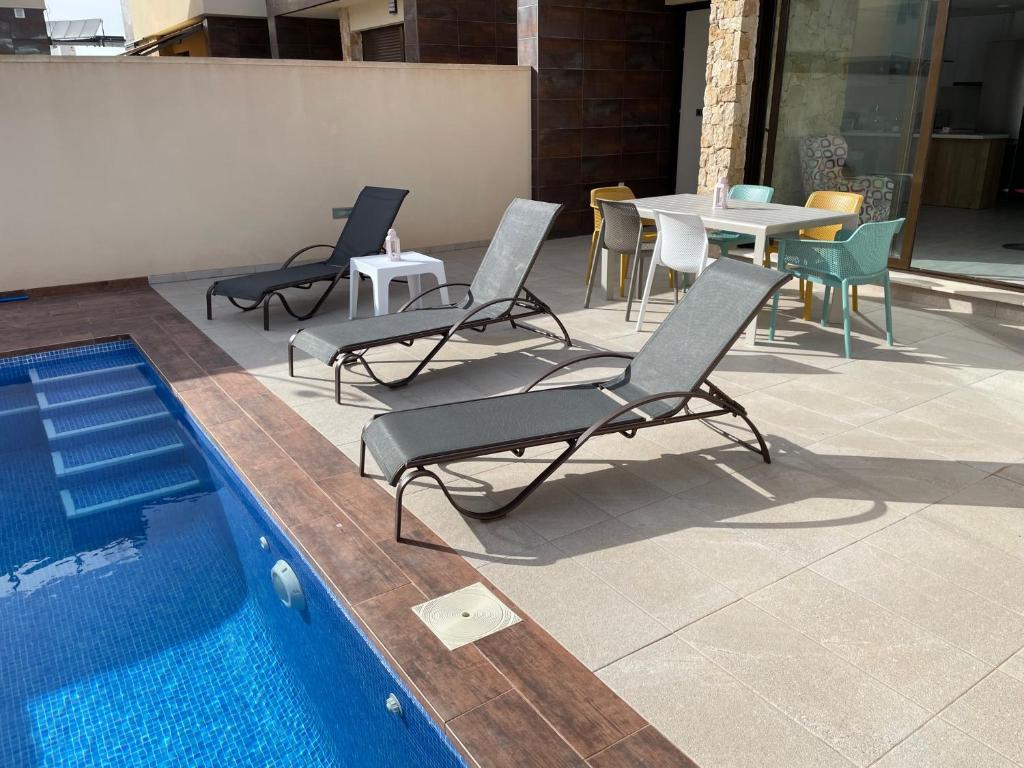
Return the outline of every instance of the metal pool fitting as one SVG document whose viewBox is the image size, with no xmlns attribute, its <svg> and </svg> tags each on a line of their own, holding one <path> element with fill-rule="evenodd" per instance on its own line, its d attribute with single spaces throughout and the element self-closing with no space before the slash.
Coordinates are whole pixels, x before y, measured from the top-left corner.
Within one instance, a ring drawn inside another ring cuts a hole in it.
<svg viewBox="0 0 1024 768">
<path fill-rule="evenodd" d="M 394 693 L 389 693 L 388 697 L 386 698 L 385 705 L 388 712 L 393 715 L 400 716 L 403 714 L 402 704 Z"/>
</svg>

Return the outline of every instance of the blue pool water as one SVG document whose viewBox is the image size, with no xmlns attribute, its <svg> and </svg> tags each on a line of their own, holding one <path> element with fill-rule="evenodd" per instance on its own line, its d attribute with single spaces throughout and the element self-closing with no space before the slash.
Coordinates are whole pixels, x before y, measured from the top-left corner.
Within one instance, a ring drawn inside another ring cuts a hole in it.
<svg viewBox="0 0 1024 768">
<path fill-rule="evenodd" d="M 454 768 L 465 764 L 258 504 L 131 343 L 122 341 L 0 361 L 0 765 L 4 768 L 103 766 L 253 766 Z M 269 571 L 280 558 L 289 562 L 301 581 L 308 605 L 302 613 L 284 606 L 273 592 Z M 389 714 L 383 703 L 394 692 L 403 706 L 402 715 Z"/>
</svg>

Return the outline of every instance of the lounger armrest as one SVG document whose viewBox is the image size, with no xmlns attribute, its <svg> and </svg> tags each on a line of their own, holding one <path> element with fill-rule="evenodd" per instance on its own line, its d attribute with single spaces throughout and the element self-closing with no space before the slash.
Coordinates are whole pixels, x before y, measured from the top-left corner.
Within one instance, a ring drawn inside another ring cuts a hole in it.
<svg viewBox="0 0 1024 768">
<path fill-rule="evenodd" d="M 292 254 L 282 265 L 281 269 L 288 267 L 297 257 L 306 252 L 315 248 L 319 248 L 321 247 L 333 249 L 335 246 L 328 244 L 314 244 L 305 247 Z"/>
<path fill-rule="evenodd" d="M 598 352 L 594 353 L 588 353 L 554 365 L 523 389 L 522 394 L 530 391 L 539 384 L 557 372 L 577 363 L 593 359 L 608 358 L 617 358 L 631 360 L 634 358 L 634 354 L 611 352 Z"/>
<path fill-rule="evenodd" d="M 399 313 L 404 312 L 421 299 L 427 295 L 433 292 L 452 287 L 469 287 L 469 283 L 455 282 L 447 282 L 449 283 L 440 284 L 423 291 L 405 303 L 401 308 L 396 311 Z"/>
<path fill-rule="evenodd" d="M 592 424 L 580 437 L 575 444 L 575 449 L 579 448 L 596 433 L 605 428 L 615 420 L 628 413 L 651 403 L 667 400 L 673 400 L 677 399 L 684 402 L 694 398 L 708 401 L 728 411 L 735 410 L 730 405 L 712 394 L 698 390 L 692 391 L 676 391 L 647 396 L 628 403 Z M 653 417 L 645 417 L 649 422 Z M 681 401 L 680 408 L 683 404 Z"/>
<path fill-rule="evenodd" d="M 493 299 L 472 309 L 462 318 L 451 327 L 446 335 L 450 337 L 460 330 L 461 328 L 473 325 L 470 321 L 473 317 L 479 314 L 484 310 L 497 305 L 506 304 L 510 304 L 509 311 L 511 311 L 512 306 L 520 305 L 520 300 L 516 297 Z"/>
</svg>

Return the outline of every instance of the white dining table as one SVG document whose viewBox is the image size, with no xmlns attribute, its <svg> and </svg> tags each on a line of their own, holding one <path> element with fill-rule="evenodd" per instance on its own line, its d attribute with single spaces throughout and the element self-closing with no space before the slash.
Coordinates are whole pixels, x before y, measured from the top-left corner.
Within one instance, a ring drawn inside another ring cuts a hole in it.
<svg viewBox="0 0 1024 768">
<path fill-rule="evenodd" d="M 706 229 L 731 231 L 751 235 L 755 240 L 752 254 L 755 264 L 761 264 L 771 237 L 796 233 L 800 230 L 837 224 L 854 229 L 859 223 L 859 215 L 799 206 L 729 200 L 727 209 L 713 209 L 711 195 L 677 194 L 630 200 L 643 218 L 655 219 L 655 212 L 695 214 L 700 217 Z M 606 298 L 612 300 L 618 285 L 618 258 L 610 259 L 607 253 L 602 251 L 600 277 Z M 746 334 L 747 343 L 753 344 L 756 337 L 757 320 L 756 315 Z"/>
</svg>

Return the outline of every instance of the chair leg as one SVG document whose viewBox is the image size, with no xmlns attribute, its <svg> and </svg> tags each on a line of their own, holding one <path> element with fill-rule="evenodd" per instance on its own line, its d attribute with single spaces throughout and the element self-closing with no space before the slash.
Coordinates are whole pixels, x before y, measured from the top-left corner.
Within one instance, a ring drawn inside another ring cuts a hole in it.
<svg viewBox="0 0 1024 768">
<path fill-rule="evenodd" d="M 886 322 L 886 337 L 887 345 L 892 346 L 894 343 L 891 304 L 891 288 L 889 276 L 885 275 L 883 283 L 885 316 Z"/>
<path fill-rule="evenodd" d="M 851 358 L 850 321 L 850 286 L 844 281 L 840 289 L 842 294 L 842 304 L 844 341 L 844 353 L 846 358 Z"/>
<path fill-rule="evenodd" d="M 853 285 L 852 290 L 852 311 L 855 313 L 859 311 L 858 292 L 858 287 Z"/>
<path fill-rule="evenodd" d="M 809 281 L 803 281 L 803 291 L 801 292 L 801 296 L 803 303 L 803 319 L 808 321 L 812 319 L 813 288 L 814 284 Z"/>
<path fill-rule="evenodd" d="M 769 337 L 769 341 L 774 341 L 776 330 L 778 306 L 779 304 L 779 292 L 777 291 L 773 296 L 770 316 Z"/>
<path fill-rule="evenodd" d="M 826 327 L 829 323 L 829 316 L 832 288 L 826 284 L 824 291 L 822 314 L 820 323 L 822 327 Z"/>
<path fill-rule="evenodd" d="M 629 269 L 629 258 L 627 254 L 620 254 L 620 265 L 619 288 L 619 293 L 620 297 L 625 297 L 625 288 L 627 276 Z"/>
<path fill-rule="evenodd" d="M 680 297 L 680 281 L 684 278 L 674 270 L 670 270 L 670 271 L 674 278 L 673 283 L 675 302 L 677 305 Z"/>
<path fill-rule="evenodd" d="M 668 282 L 669 288 L 675 288 L 676 284 L 676 275 L 675 271 L 670 269 L 668 272 Z"/>
<path fill-rule="evenodd" d="M 639 285 L 638 281 L 640 279 L 640 271 L 642 260 L 641 252 L 639 248 L 633 257 L 633 265 L 627 291 L 626 322 L 630 321 L 631 308 L 634 294 Z"/>
<path fill-rule="evenodd" d="M 591 273 L 594 261 L 596 257 L 597 245 L 600 232 L 599 230 L 595 229 L 592 235 L 590 247 L 588 255 L 587 274 L 587 279 L 589 282 L 589 277 Z"/>
<path fill-rule="evenodd" d="M 645 283 L 639 311 L 636 329 L 637 333 L 642 330 L 646 312 L 650 297 L 653 289 L 653 285 L 656 269 L 656 264 L 653 258 L 649 269 Z"/>
</svg>

